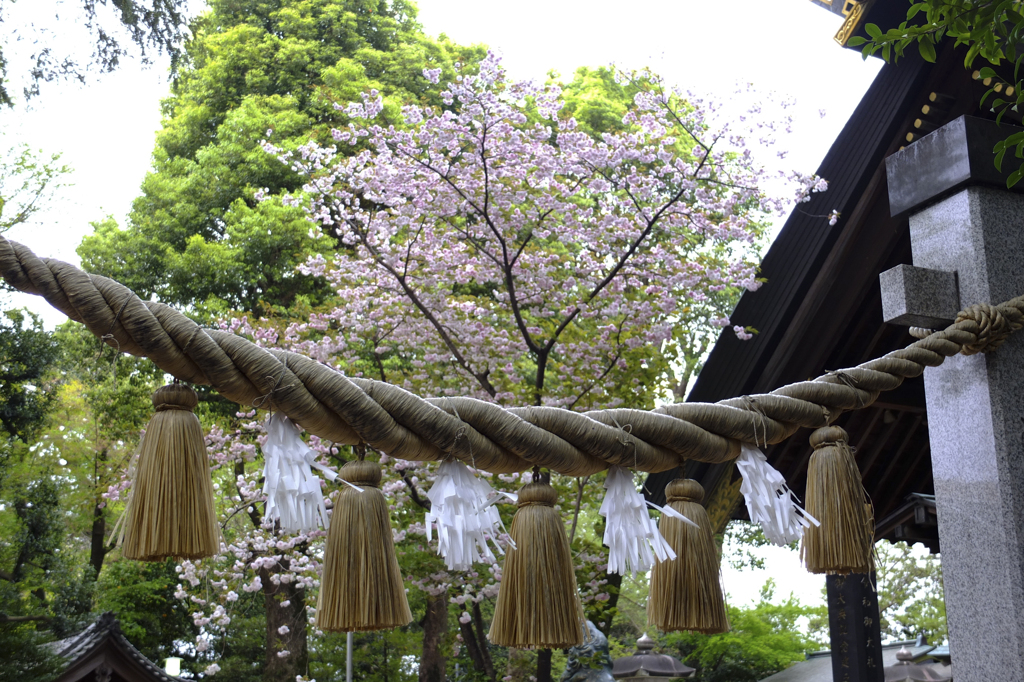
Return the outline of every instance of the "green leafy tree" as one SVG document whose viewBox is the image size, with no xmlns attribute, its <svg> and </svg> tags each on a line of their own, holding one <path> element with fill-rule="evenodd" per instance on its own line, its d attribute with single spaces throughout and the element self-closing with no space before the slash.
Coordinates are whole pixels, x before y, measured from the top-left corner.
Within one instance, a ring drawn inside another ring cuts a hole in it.
<svg viewBox="0 0 1024 682">
<path fill-rule="evenodd" d="M 276 201 L 257 202 L 256 193 L 275 195 L 301 190 L 300 176 L 265 153 L 259 143 L 269 135 L 283 148 L 294 149 L 312 139 L 327 143 L 331 128 L 345 124 L 347 117 L 332 104 L 354 100 L 373 88 L 387 95 L 396 113 L 401 104 L 433 102 L 437 95 L 421 75 L 425 67 L 440 68 L 449 76 L 457 63 L 475 63 L 482 55 L 482 48 L 462 48 L 445 38 L 429 39 L 417 23 L 415 6 L 403 0 L 283 0 L 267 1 L 213 0 L 210 11 L 198 20 L 164 108 L 165 119 L 154 153 L 154 170 L 147 176 L 123 231 L 111 219 L 95 224 L 96 234 L 85 239 L 78 250 L 86 269 L 117 278 L 144 297 L 154 294 L 172 304 L 195 306 L 200 314 L 214 315 L 236 310 L 268 315 L 322 303 L 325 288 L 315 278 L 299 274 L 296 269 L 310 255 L 335 248 L 335 240 L 312 234 L 303 209 Z"/>
<path fill-rule="evenodd" d="M 57 348 L 51 334 L 43 330 L 39 320 L 20 311 L 7 311 L 0 321 L 0 650 L 5 652 L 5 665 L 0 667 L 0 680 L 51 680 L 58 664 L 40 645 L 47 637 L 40 629 L 54 622 L 54 616 L 68 616 L 63 607 L 55 614 L 50 580 L 54 573 L 66 573 L 67 563 L 60 553 L 65 535 L 59 500 L 59 483 L 53 476 L 30 474 L 25 462 L 33 460 L 34 438 L 44 425 L 53 396 L 47 377 L 57 356 Z"/>
<path fill-rule="evenodd" d="M 0 645 L 18 653 L 22 673 L 36 666 L 52 679 L 52 660 L 36 656 L 36 643 L 45 638 L 63 638 L 78 631 L 103 610 L 115 610 L 127 635 L 146 653 L 160 660 L 175 641 L 187 641 L 195 636 L 190 615 L 173 595 L 177 577 L 173 565 L 150 566 L 126 561 L 116 562 L 109 580 L 101 571 L 115 544 L 107 535 L 110 512 L 103 494 L 117 482 L 137 442 L 139 430 L 151 413 L 150 393 L 161 373 L 148 361 L 132 358 L 117 359 L 116 350 L 101 344 L 78 324 L 68 323 L 54 333 L 43 331 L 39 321 L 11 311 L 0 329 L 0 346 L 4 363 L 0 383 L 3 436 L 0 446 L 0 614 Z"/>
<path fill-rule="evenodd" d="M 93 611 L 99 613 L 110 611 L 116 614 L 122 631 L 132 644 L 152 661 L 159 662 L 170 656 L 187 658 L 195 656 L 189 647 L 178 646 L 194 639 L 197 631 L 186 606 L 173 597 L 178 579 L 174 560 L 158 562 L 142 562 L 122 560 L 111 563 L 96 582 L 96 597 Z"/>
<path fill-rule="evenodd" d="M 44 384 L 47 374 L 57 357 L 58 349 L 52 335 L 44 330 L 38 317 L 25 311 L 9 310 L 0 317 L 0 486 L 2 486 L 4 466 L 17 448 L 16 440 L 23 446 L 29 442 L 34 432 L 42 423 L 53 397 Z"/>
<path fill-rule="evenodd" d="M 63 186 L 61 177 L 70 172 L 70 168 L 59 164 L 60 154 L 53 154 L 46 158 L 39 152 L 33 151 L 28 145 L 22 144 L 7 149 L 0 158 L 0 234 L 17 225 L 26 222 L 43 207 L 52 194 Z"/>
<path fill-rule="evenodd" d="M 943 590 L 941 562 L 939 557 L 918 547 L 912 547 L 904 542 L 891 543 L 883 541 L 875 545 L 876 568 L 882 636 L 897 640 L 914 638 L 925 633 L 932 642 L 946 641 L 948 634 Z"/>
<path fill-rule="evenodd" d="M 162 372 L 147 360 L 120 354 L 116 349 L 100 342 L 78 323 L 65 323 L 54 333 L 61 352 L 57 365 L 62 381 L 59 398 L 50 415 L 52 424 L 40 440 L 41 452 L 59 451 L 64 473 L 73 484 L 65 496 L 64 505 L 71 514 L 72 532 L 89 547 L 88 560 L 95 578 L 101 574 L 106 556 L 115 549 L 116 539 L 107 537 L 113 516 L 105 495 L 111 487 L 118 484 L 135 451 L 141 431 L 152 415 L 151 393 L 162 383 Z"/>
<path fill-rule="evenodd" d="M 942 642 L 948 638 L 940 556 L 928 553 L 919 546 L 912 547 L 903 542 L 891 543 L 883 539 L 875 544 L 876 581 L 880 619 L 880 627 L 883 640 L 913 639 L 924 633 L 933 642 Z M 810 618 L 809 630 L 814 640 L 827 647 L 829 640 L 828 616 L 824 612 Z M 826 596 L 823 587 L 822 598 Z"/>
<path fill-rule="evenodd" d="M 663 636 L 660 640 L 664 647 L 692 667 L 697 669 L 694 679 L 704 682 L 755 682 L 786 668 L 805 657 L 805 652 L 815 644 L 801 631 L 798 620 L 822 612 L 824 607 L 804 607 L 792 596 L 778 603 L 773 603 L 775 586 L 771 579 L 762 587 L 759 602 L 748 608 L 732 607 L 728 609 L 731 628 L 730 632 L 714 635 L 703 635 L 695 633 L 675 633 Z"/>
</svg>

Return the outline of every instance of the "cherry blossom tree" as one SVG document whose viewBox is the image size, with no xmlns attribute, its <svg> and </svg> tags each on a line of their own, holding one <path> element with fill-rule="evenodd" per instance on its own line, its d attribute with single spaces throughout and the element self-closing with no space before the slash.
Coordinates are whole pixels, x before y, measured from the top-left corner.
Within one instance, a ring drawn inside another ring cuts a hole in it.
<svg viewBox="0 0 1024 682">
<path fill-rule="evenodd" d="M 651 72 L 621 74 L 621 86 L 632 98 L 616 130 L 591 131 L 565 112 L 559 86 L 510 81 L 494 55 L 442 87 L 437 69 L 423 76 L 441 90 L 444 107 L 396 106 L 372 90 L 358 103 L 342 107 L 352 124 L 333 133 L 334 147 L 310 143 L 291 155 L 266 141 L 265 148 L 307 179 L 304 189 L 284 202 L 307 209 L 312 231 L 336 238 L 339 250 L 310 258 L 300 270 L 326 279 L 337 294 L 330 308 L 314 311 L 300 321 L 236 319 L 224 325 L 263 345 L 299 351 L 353 376 L 370 376 L 427 396 L 472 396 L 505 405 L 532 404 L 584 410 L 616 406 L 647 408 L 679 394 L 695 355 L 732 322 L 728 314 L 740 291 L 758 288 L 757 261 L 770 216 L 825 185 L 819 178 L 790 174 L 786 197 L 765 190 L 771 175 L 757 165 L 753 148 L 771 146 L 786 123 L 771 124 L 755 112 L 741 116 L 669 88 Z M 287 674 L 306 675 L 307 625 L 312 619 L 322 532 L 290 537 L 261 520 L 260 455 L 261 426 L 253 413 L 240 413 L 235 431 L 214 430 L 208 442 L 221 492 L 228 550 L 214 559 L 182 565 L 179 597 L 194 604 L 196 622 L 204 631 L 196 647 L 211 659 L 206 674 L 218 673 L 217 648 L 228 635 L 234 604 L 261 589 L 267 602 L 268 656 L 288 661 Z M 433 467 L 390 459 L 381 452 L 400 560 L 422 602 L 424 637 L 423 669 L 445 665 L 441 650 L 464 651 L 489 680 L 503 676 L 484 639 L 486 617 L 501 578 L 500 565 L 480 566 L 466 574 L 449 573 L 426 544 L 423 518 Z M 579 556 L 580 585 L 589 614 L 605 623 L 609 590 L 600 540 L 579 521 L 580 505 L 600 492 L 599 482 L 556 479 Z M 351 453 L 310 437 L 324 464 L 337 465 Z M 511 490 L 520 484 L 519 474 L 494 477 L 494 486 Z M 459 633 L 446 637 L 448 608 L 456 609 Z M 550 674 L 550 653 L 540 656 L 538 679 Z M 744 339 L 753 331 L 736 324 L 732 331 Z"/>
<path fill-rule="evenodd" d="M 364 147 L 355 155 L 312 144 L 282 158 L 309 178 L 305 194 L 292 199 L 307 204 L 311 220 L 338 236 L 345 248 L 332 258 L 311 258 L 303 271 L 328 277 L 344 303 L 288 330 L 285 341 L 319 359 L 366 367 L 366 372 L 420 392 L 474 396 L 507 404 L 525 402 L 579 409 L 617 404 L 648 405 L 668 388 L 673 369 L 693 336 L 716 336 L 716 327 L 729 326 L 728 310 L 738 289 L 757 289 L 757 247 L 770 215 L 786 205 L 763 191 L 763 174 L 755 164 L 750 146 L 771 144 L 776 126 L 762 124 L 753 139 L 730 128 L 714 106 L 671 92 L 652 73 L 632 74 L 635 103 L 623 119 L 624 131 L 595 136 L 581 129 L 573 117 L 560 117 L 560 87 L 508 82 L 498 60 L 492 57 L 443 91 L 447 109 L 404 107 L 399 121 L 389 121 L 382 98 L 374 91 L 345 110 L 358 124 L 333 132 L 338 145 Z M 819 183 L 816 178 L 805 178 L 800 192 Z"/>
</svg>

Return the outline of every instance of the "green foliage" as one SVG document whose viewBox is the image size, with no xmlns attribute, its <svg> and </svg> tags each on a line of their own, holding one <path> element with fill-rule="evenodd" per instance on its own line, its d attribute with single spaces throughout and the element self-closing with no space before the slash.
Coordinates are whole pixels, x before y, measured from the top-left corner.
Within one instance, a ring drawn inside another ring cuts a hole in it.
<svg viewBox="0 0 1024 682">
<path fill-rule="evenodd" d="M 354 633 L 353 650 L 353 679 L 372 681 L 413 682 L 418 679 L 418 662 L 422 649 L 422 631 L 412 626 L 387 631 Z M 342 679 L 345 665 L 346 637 L 344 633 L 333 633 L 317 639 L 314 651 L 310 651 L 310 678 L 331 680 Z"/>
<path fill-rule="evenodd" d="M 732 520 L 726 527 L 722 541 L 726 548 L 725 557 L 735 570 L 760 569 L 765 568 L 764 559 L 756 550 L 771 545 L 770 541 L 766 538 L 760 525 L 746 521 Z M 798 547 L 798 542 L 794 542 L 789 545 L 790 551 L 796 551 Z"/>
<path fill-rule="evenodd" d="M 303 180 L 259 146 L 269 134 L 276 145 L 292 150 L 312 139 L 329 143 L 331 128 L 341 126 L 347 119 L 332 103 L 356 100 L 364 92 L 375 88 L 389 98 L 391 112 L 406 102 L 432 102 L 438 95 L 421 74 L 425 67 L 439 68 L 450 77 L 455 63 L 478 61 L 483 48 L 463 48 L 443 38 L 435 40 L 425 36 L 415 18 L 415 7 L 403 0 L 282 0 L 262 1 L 214 0 L 211 11 L 198 20 L 170 96 L 163 104 L 165 119 L 154 154 L 154 170 L 146 178 L 123 231 L 110 219 L 94 224 L 95 232 L 78 247 L 85 269 L 116 278 L 145 298 L 154 294 L 167 303 L 193 306 L 201 316 L 218 316 L 236 310 L 266 315 L 290 308 L 322 304 L 327 293 L 322 283 L 295 271 L 308 256 L 335 248 L 333 239 L 312 235 L 302 209 L 276 201 L 256 202 L 256 191 L 272 197 L 300 190 Z"/>
<path fill-rule="evenodd" d="M 79 564 L 76 558 L 66 551 L 69 547 L 66 542 L 64 547 L 58 549 L 60 556 L 46 577 L 49 589 L 52 591 L 51 606 L 53 617 L 49 624 L 51 633 L 58 638 L 67 637 L 81 631 L 94 620 L 92 609 L 95 586 L 95 572 L 92 566 Z"/>
<path fill-rule="evenodd" d="M 44 330 L 38 317 L 25 311 L 8 310 L 0 318 L 0 426 L 2 430 L 0 444 L 0 485 L 2 480 L 4 462 L 10 454 L 10 440 L 16 438 L 27 441 L 42 422 L 53 396 L 46 389 L 44 376 L 57 357 L 57 344 L 49 333 Z"/>
<path fill-rule="evenodd" d="M 231 624 L 224 637 L 217 641 L 217 662 L 221 668 L 215 678 L 235 682 L 252 682 L 263 678 L 266 656 L 266 614 L 263 592 L 258 591 L 249 593 L 240 592 L 238 601 L 232 608 Z M 202 672 L 210 662 L 204 658 L 200 658 L 194 662 L 185 661 L 182 667 L 195 673 Z M 331 679 L 325 676 L 319 679 Z M 186 639 L 189 643 L 194 640 Z"/>
<path fill-rule="evenodd" d="M 1004 0 L 981 2 L 970 0 L 929 0 L 912 3 L 907 13 L 907 21 L 884 32 L 875 24 L 866 24 L 865 31 L 869 37 L 853 36 L 848 43 L 851 47 L 862 46 L 863 57 L 878 54 L 887 61 L 902 57 L 906 50 L 916 45 L 920 56 L 927 61 L 936 62 L 936 45 L 944 38 L 954 39 L 954 46 L 967 46 L 964 66 L 971 69 L 979 58 L 990 65 L 979 69 L 978 78 L 989 80 L 992 86 L 982 97 L 981 103 L 990 107 L 999 122 L 1009 112 L 1017 112 L 1024 103 L 1024 81 L 1021 77 L 1021 67 L 1024 62 L 1024 16 L 1020 1 Z M 1013 150 L 1016 159 L 1024 159 L 1024 133 L 1017 133 L 996 144 L 993 150 L 996 167 L 1001 170 L 1007 151 Z M 1024 177 L 1024 163 L 1007 177 L 1007 186 L 1012 187 Z M 1005 86 L 1013 86 L 1012 92 Z"/>
<path fill-rule="evenodd" d="M 941 561 L 938 556 L 929 553 L 921 547 L 912 547 L 904 542 L 891 543 L 883 541 L 875 545 L 880 617 L 883 637 L 894 639 L 912 639 L 923 633 L 933 642 L 946 641 L 948 635 L 943 590 Z"/>
<path fill-rule="evenodd" d="M 89 424 L 97 430 L 82 436 L 98 447 L 109 447 L 119 442 L 134 444 L 141 429 L 152 415 L 151 393 L 162 383 L 163 372 L 147 359 L 118 353 L 116 349 L 98 340 L 81 324 L 68 322 L 57 328 L 53 336 L 59 345 L 60 355 L 57 364 L 67 388 L 66 400 L 72 400 L 71 394 L 77 393 L 83 401 L 79 408 L 89 416 L 81 415 L 77 421 Z"/>
<path fill-rule="evenodd" d="M 2 546 L 3 564 L 12 566 L 10 573 L 13 582 L 20 583 L 25 590 L 38 589 L 45 574 L 55 567 L 64 533 L 58 487 L 53 477 L 42 477 L 36 480 L 20 481 L 5 491 L 5 507 L 8 503 L 13 511 L 13 529 Z"/>
<path fill-rule="evenodd" d="M 26 222 L 41 208 L 54 192 L 64 186 L 61 178 L 72 170 L 67 166 L 59 164 L 60 154 L 51 154 L 48 159 L 42 156 L 42 152 L 35 152 L 27 145 L 24 144 L 7 149 L 0 157 L 0 234 L 17 225 Z M 0 85 L 0 99 L 2 99 L 2 85 Z"/>
<path fill-rule="evenodd" d="M 52 679 L 59 665 L 49 650 L 38 646 L 53 635 L 42 631 L 39 626 L 54 620 L 49 597 L 54 574 L 66 574 L 67 563 L 61 555 L 65 533 L 60 501 L 60 481 L 46 470 L 39 472 L 31 467 L 33 438 L 43 427 L 54 398 L 49 377 L 58 349 L 51 335 L 43 330 L 38 319 L 17 311 L 7 311 L 0 322 L 0 651 L 4 652 L 4 665 L 0 667 L 0 681 Z M 62 617 L 77 609 L 72 590 L 66 590 L 56 607 L 56 616 Z"/>
<path fill-rule="evenodd" d="M 883 539 L 875 545 L 876 576 L 882 640 L 900 640 L 913 639 L 924 633 L 932 643 L 940 643 L 948 639 L 940 557 L 930 553 L 920 545 L 910 546 L 903 542 L 891 543 Z M 829 635 L 827 614 L 823 613 L 810 618 L 809 629 L 815 640 L 827 646 Z"/>
<path fill-rule="evenodd" d="M 728 607 L 731 632 L 717 635 L 704 635 L 693 633 L 674 633 L 663 636 L 660 643 L 687 664 L 697 669 L 694 679 L 703 682 L 756 682 L 805 658 L 805 651 L 813 646 L 813 642 L 799 631 L 798 621 L 823 609 L 803 606 L 792 596 L 778 604 L 773 603 L 775 585 L 770 579 L 762 588 L 760 602 L 748 608 Z"/>
<path fill-rule="evenodd" d="M 188 651 L 177 648 L 175 642 L 191 642 L 195 638 L 196 630 L 186 604 L 174 598 L 175 587 L 179 579 L 175 569 L 177 563 L 172 560 L 150 563 L 122 560 L 110 564 L 101 575 L 96 586 L 96 601 L 94 610 L 98 613 L 113 611 L 117 617 L 122 631 L 128 640 L 150 660 L 159 662 L 171 655 L 191 659 Z"/>
<path fill-rule="evenodd" d="M 599 134 L 605 132 L 621 132 L 625 129 L 622 120 L 639 88 L 630 81 L 620 82 L 616 77 L 616 71 L 610 67 L 595 68 L 581 67 L 576 70 L 572 81 L 562 84 L 565 101 L 564 113 L 575 117 L 581 129 L 593 134 Z"/>
<path fill-rule="evenodd" d="M 0 682 L 51 682 L 61 670 L 61 661 L 56 656 L 54 651 L 45 645 L 50 637 L 37 628 L 37 621 L 0 622 L 0 649 L 3 653 L 3 665 L 0 665 Z M 6 609 L 18 601 L 14 585 L 0 579 L 0 607 Z M 4 615 L 11 616 L 26 615 L 5 610 Z"/>
<path fill-rule="evenodd" d="M 3 456 L 0 466 L 0 614 L 34 618 L 30 625 L 39 633 L 30 635 L 23 624 L 0 623 L 0 647 L 6 641 L 38 642 L 39 638 L 64 638 L 82 630 L 103 610 L 115 610 L 128 637 L 156 661 L 172 642 L 188 639 L 192 627 L 190 614 L 172 596 L 177 579 L 173 564 L 142 565 L 131 562 L 114 562 L 96 578 L 112 545 L 105 545 L 107 508 L 100 494 L 117 481 L 137 440 L 139 430 L 152 411 L 149 395 L 162 374 L 147 360 L 117 357 L 116 350 L 100 343 L 77 323 L 68 323 L 51 334 L 20 313 L 7 313 L 9 324 L 0 326 L 0 342 L 4 355 L 4 427 L 17 432 L 0 443 Z M 41 665 L 43 679 L 54 678 L 45 656 L 36 657 L 32 651 L 24 651 L 23 679 L 34 679 L 27 669 Z"/>
</svg>

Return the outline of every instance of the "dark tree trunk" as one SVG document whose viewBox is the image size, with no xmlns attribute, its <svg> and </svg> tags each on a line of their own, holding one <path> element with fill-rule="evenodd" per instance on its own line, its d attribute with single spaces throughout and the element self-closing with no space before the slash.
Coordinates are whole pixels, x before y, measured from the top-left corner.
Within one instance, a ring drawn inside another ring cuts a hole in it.
<svg viewBox="0 0 1024 682">
<path fill-rule="evenodd" d="M 475 669 L 481 672 L 486 672 L 486 668 L 484 662 L 476 636 L 471 623 L 464 623 L 460 622 L 460 630 L 465 647 Z M 493 677 L 489 679 L 493 681 Z"/>
<path fill-rule="evenodd" d="M 101 505 L 102 499 L 97 499 L 94 504 L 94 509 L 93 513 L 94 517 L 91 530 L 90 549 L 90 556 L 89 563 L 94 570 L 93 579 L 97 579 L 103 566 L 104 560 L 108 550 L 104 544 L 105 532 L 105 516 L 104 509 Z"/>
<path fill-rule="evenodd" d="M 537 664 L 537 670 L 536 674 L 537 682 L 552 682 L 551 672 L 552 672 L 552 649 L 542 649 L 538 651 Z"/>
<path fill-rule="evenodd" d="M 448 626 L 448 595 L 447 590 L 439 595 L 428 595 L 426 611 L 422 623 L 424 638 L 419 674 L 419 682 L 444 682 L 446 675 L 446 658 L 444 654 L 444 641 Z"/>
<path fill-rule="evenodd" d="M 98 494 L 94 500 L 93 519 L 90 542 L 90 558 L 89 563 L 94 569 L 93 579 L 97 579 L 101 571 L 106 554 L 110 551 L 104 544 L 105 528 L 105 507 L 103 499 Z M 100 471 L 104 466 L 108 458 L 108 452 L 106 448 L 102 448 L 97 453 L 94 462 L 94 484 L 98 486 L 100 478 Z"/>
<path fill-rule="evenodd" d="M 294 582 L 274 584 L 272 578 L 274 571 L 262 569 L 260 574 L 265 601 L 267 632 L 266 630 L 266 663 L 263 677 L 266 682 L 294 682 L 297 675 L 306 675 L 308 662 L 307 645 L 307 627 L 305 605 L 305 590 L 297 587 Z M 288 651 L 289 655 L 282 657 L 277 654 L 282 651 Z M 279 631 L 282 626 L 287 626 L 288 630 L 283 634 Z M 282 606 L 283 602 L 288 602 L 288 606 Z"/>
<path fill-rule="evenodd" d="M 483 620 L 479 602 L 473 602 L 472 612 L 473 620 L 475 626 L 478 645 L 483 663 L 483 668 L 486 675 L 492 680 L 496 679 L 495 671 L 488 647 L 486 634 L 484 630 Z"/>
</svg>

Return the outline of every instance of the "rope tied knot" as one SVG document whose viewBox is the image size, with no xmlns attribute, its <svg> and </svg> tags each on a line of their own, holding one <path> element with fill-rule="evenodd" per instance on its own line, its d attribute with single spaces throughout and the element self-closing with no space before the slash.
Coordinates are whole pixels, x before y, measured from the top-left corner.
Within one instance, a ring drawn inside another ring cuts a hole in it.
<svg viewBox="0 0 1024 682">
<path fill-rule="evenodd" d="M 338 477 L 352 485 L 357 486 L 379 488 L 382 478 L 380 467 L 376 463 L 363 460 L 357 460 L 345 464 L 338 472 Z"/>
<path fill-rule="evenodd" d="M 545 482 L 536 480 L 527 484 L 520 490 L 518 495 L 517 506 L 521 508 L 528 506 L 542 506 L 553 507 L 557 501 L 557 493 L 554 488 Z"/>
<path fill-rule="evenodd" d="M 847 432 L 839 426 L 827 426 L 815 430 L 809 437 L 810 443 L 814 450 L 818 450 L 827 447 L 844 447 L 849 448 L 849 438 Z"/>
<path fill-rule="evenodd" d="M 159 388 L 152 394 L 152 402 L 156 412 L 170 410 L 193 411 L 198 405 L 198 396 L 192 388 L 183 384 L 173 383 Z"/>
<path fill-rule="evenodd" d="M 666 498 L 669 503 L 677 501 L 702 503 L 704 495 L 704 489 L 697 481 L 690 479 L 677 478 L 669 482 L 666 488 Z"/>
<path fill-rule="evenodd" d="M 964 345 L 961 350 L 961 354 L 968 355 L 993 351 L 1004 343 L 1012 333 L 1024 326 L 1024 313 L 1011 306 L 995 306 L 988 304 L 975 304 L 957 314 L 956 323 L 973 320 L 978 326 L 977 339 L 975 343 Z"/>
</svg>

